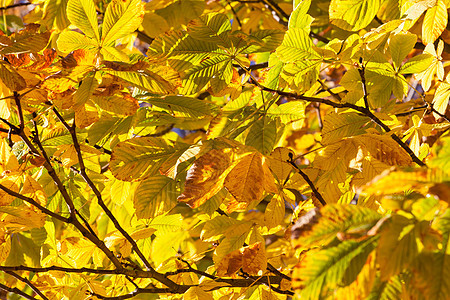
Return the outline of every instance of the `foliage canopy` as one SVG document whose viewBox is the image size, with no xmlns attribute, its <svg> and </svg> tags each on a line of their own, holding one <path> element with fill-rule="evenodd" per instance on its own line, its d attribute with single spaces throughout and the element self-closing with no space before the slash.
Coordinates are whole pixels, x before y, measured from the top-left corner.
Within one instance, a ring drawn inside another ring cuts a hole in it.
<svg viewBox="0 0 450 300">
<path fill-rule="evenodd" d="M 220 0 L 214 1 L 192 0 L 36 0 L 19 4 L 4 0 L 0 22 L 0 252 L 0 288 L 12 299 L 253 299 L 447 299 L 450 292 L 450 210 L 449 63 L 448 0 L 293 0 Z"/>
</svg>

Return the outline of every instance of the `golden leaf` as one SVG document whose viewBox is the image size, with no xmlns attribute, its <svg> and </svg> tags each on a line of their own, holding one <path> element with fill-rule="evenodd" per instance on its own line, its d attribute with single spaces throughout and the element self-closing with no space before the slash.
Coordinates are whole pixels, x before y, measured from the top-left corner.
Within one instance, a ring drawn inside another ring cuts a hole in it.
<svg viewBox="0 0 450 300">
<path fill-rule="evenodd" d="M 432 43 L 440 36 L 446 27 L 448 22 L 448 16 L 446 4 L 443 0 L 437 0 L 436 5 L 429 9 L 427 11 L 424 18 L 422 28 L 422 40 L 425 45 Z"/>
<path fill-rule="evenodd" d="M 227 150 L 221 149 L 223 150 L 212 149 L 194 162 L 187 175 L 184 192 L 176 199 L 179 201 L 184 202 L 193 208 L 198 207 L 209 199 L 222 189 L 225 177 L 228 173 L 227 171 L 231 163 L 230 156 L 230 152 Z"/>
<path fill-rule="evenodd" d="M 248 203 L 260 200 L 264 191 L 264 171 L 262 165 L 262 154 L 255 152 L 241 158 L 237 165 L 230 171 L 225 180 L 224 184 L 227 189 L 238 202 L 244 202 Z"/>
<path fill-rule="evenodd" d="M 267 261 L 264 248 L 261 242 L 258 242 L 251 245 L 243 247 L 239 249 L 235 250 L 227 255 L 218 263 L 216 267 L 217 271 L 217 276 L 221 277 L 224 276 L 230 277 L 234 275 L 238 270 L 242 268 L 244 272 L 245 272 L 251 275 L 258 275 L 259 271 L 264 271 L 267 267 Z"/>
</svg>

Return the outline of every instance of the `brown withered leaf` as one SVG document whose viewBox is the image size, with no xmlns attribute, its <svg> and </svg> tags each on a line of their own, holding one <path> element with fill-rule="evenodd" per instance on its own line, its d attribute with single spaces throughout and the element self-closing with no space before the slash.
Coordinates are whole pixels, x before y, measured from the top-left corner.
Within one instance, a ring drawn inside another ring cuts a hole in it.
<svg viewBox="0 0 450 300">
<path fill-rule="evenodd" d="M 234 275 L 238 270 L 242 268 L 242 270 L 250 275 L 258 275 L 259 271 L 264 271 L 267 267 L 267 260 L 264 248 L 260 241 L 251 245 L 243 247 L 239 249 L 233 251 L 224 257 L 216 266 L 217 272 L 217 276 L 221 277 L 224 276 L 230 277 Z"/>
<path fill-rule="evenodd" d="M 227 176 L 224 183 L 225 186 L 230 193 L 239 202 L 244 202 L 248 203 L 260 200 L 264 191 L 264 172 L 262 164 L 262 154 L 255 152 L 241 158 L 237 165 L 233 168 Z"/>
<path fill-rule="evenodd" d="M 231 162 L 230 155 L 232 154 L 226 149 L 212 149 L 194 162 L 187 174 L 184 192 L 179 196 L 177 200 L 186 203 L 193 208 L 196 208 L 205 202 L 222 189 L 224 179 Z"/>
</svg>

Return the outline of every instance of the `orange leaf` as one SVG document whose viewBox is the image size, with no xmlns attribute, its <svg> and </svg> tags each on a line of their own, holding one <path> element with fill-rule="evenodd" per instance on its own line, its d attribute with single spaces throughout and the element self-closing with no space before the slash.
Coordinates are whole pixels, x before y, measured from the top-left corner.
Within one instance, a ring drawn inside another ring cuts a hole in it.
<svg viewBox="0 0 450 300">
<path fill-rule="evenodd" d="M 225 176 L 229 172 L 226 172 L 231 163 L 230 156 L 230 152 L 224 149 L 220 150 L 214 149 L 208 152 L 195 161 L 188 172 L 185 184 L 185 188 L 183 194 L 179 196 L 177 200 L 186 203 L 193 208 L 198 207 L 209 199 L 222 189 Z"/>
</svg>

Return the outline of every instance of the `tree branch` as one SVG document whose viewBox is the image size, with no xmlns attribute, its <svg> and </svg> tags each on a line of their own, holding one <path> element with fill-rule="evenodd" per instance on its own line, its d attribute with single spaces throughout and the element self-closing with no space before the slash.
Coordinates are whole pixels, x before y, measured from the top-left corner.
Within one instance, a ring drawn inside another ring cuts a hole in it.
<svg viewBox="0 0 450 300">
<path fill-rule="evenodd" d="M 317 189 L 314 184 L 310 179 L 297 165 L 293 159 L 294 159 L 292 153 L 288 153 L 290 158 L 287 162 L 293 166 L 297 171 L 309 185 L 312 191 L 314 196 L 318 199 L 320 203 L 324 206 L 326 205 L 326 201 L 325 200 Z"/>
<path fill-rule="evenodd" d="M 126 239 L 132 246 L 133 251 L 135 252 L 144 264 L 148 271 L 152 272 L 155 279 L 169 287 L 173 287 L 177 284 L 160 273 L 156 272 L 139 248 L 134 240 L 123 228 L 109 209 L 104 202 L 101 193 L 87 174 L 84 162 L 82 155 L 81 149 L 76 133 L 76 128 L 75 123 L 71 126 L 67 123 L 60 113 L 53 107 L 53 111 L 59 120 L 63 125 L 69 132 L 72 138 L 80 167 L 80 173 L 82 177 L 96 196 L 98 203 L 103 210 L 113 223 L 115 227 Z"/>
<path fill-rule="evenodd" d="M 17 288 L 11 288 L 1 283 L 0 284 L 0 289 L 5 290 L 3 291 L 14 293 L 19 295 L 26 299 L 33 300 L 38 300 L 38 299 L 25 293 Z"/>
<path fill-rule="evenodd" d="M 61 180 L 56 173 L 45 150 L 40 142 L 38 132 L 35 132 L 34 141 L 38 145 L 39 150 L 33 145 L 24 130 L 25 126 L 25 123 L 19 95 L 17 92 L 14 92 L 14 98 L 20 123 L 17 129 L 17 133 L 35 156 L 44 158 L 44 166 L 47 171 L 57 186 L 59 191 L 63 197 L 69 209 L 70 217 L 68 221 L 78 229 L 81 233 L 81 234 L 87 238 L 103 251 L 105 254 L 117 268 L 121 269 L 122 267 L 119 261 L 111 251 L 106 246 L 103 241 L 100 240 L 90 232 L 77 220 L 75 208 L 72 200 Z"/>
<path fill-rule="evenodd" d="M 11 9 L 13 8 L 25 6 L 32 5 L 33 3 L 26 2 L 24 3 L 18 3 L 10 5 L 4 7 L 0 7 L 0 11 Z"/>
<path fill-rule="evenodd" d="M 11 190 L 1 184 L 0 185 L 0 189 L 12 196 L 13 196 L 22 200 L 34 206 L 44 213 L 61 221 L 68 223 L 69 219 L 53 212 L 44 207 L 37 202 L 33 199 L 22 195 Z"/>
<path fill-rule="evenodd" d="M 14 272 L 12 271 L 3 271 L 6 273 L 12 276 L 20 281 L 25 283 L 26 284 L 38 295 L 43 299 L 46 300 L 48 300 L 48 298 L 33 284 L 27 279 L 20 276 Z"/>
<path fill-rule="evenodd" d="M 321 103 L 337 108 L 350 108 L 355 110 L 365 115 L 382 128 L 385 132 L 389 132 L 392 130 L 372 113 L 369 109 L 349 103 L 338 103 L 327 99 L 310 97 L 288 92 L 281 91 L 273 89 L 259 85 L 262 90 L 278 94 L 279 95 L 294 99 L 302 100 L 310 102 L 316 102 Z M 408 154 L 411 158 L 417 165 L 426 167 L 426 164 L 419 159 L 409 147 L 409 146 L 402 141 L 396 134 L 391 134 L 391 136 Z"/>
</svg>

